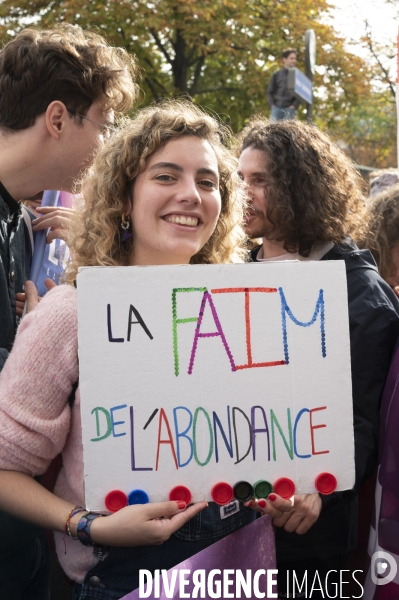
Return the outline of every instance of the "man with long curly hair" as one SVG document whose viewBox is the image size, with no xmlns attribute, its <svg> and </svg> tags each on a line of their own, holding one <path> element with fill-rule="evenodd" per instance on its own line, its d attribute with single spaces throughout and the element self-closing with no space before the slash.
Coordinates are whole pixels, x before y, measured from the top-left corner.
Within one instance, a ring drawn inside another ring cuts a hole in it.
<svg viewBox="0 0 399 600">
<path fill-rule="evenodd" d="M 308 581 L 313 581 L 312 573 L 318 572 L 323 586 L 328 571 L 345 569 L 348 552 L 353 548 L 357 523 L 357 495 L 362 484 L 373 472 L 377 457 L 380 400 L 399 330 L 399 303 L 394 293 L 379 274 L 369 250 L 359 250 L 351 238 L 361 236 L 367 223 L 365 202 L 361 190 L 361 179 L 347 157 L 316 127 L 297 121 L 270 122 L 256 116 L 243 131 L 240 142 L 240 173 L 248 187 L 250 204 L 246 222 L 247 233 L 253 238 L 262 238 L 263 243 L 251 252 L 253 261 L 300 260 L 344 260 L 347 274 L 353 396 L 356 482 L 353 490 L 334 493 L 328 496 L 318 494 L 296 495 L 292 512 L 274 520 L 276 526 L 277 564 L 279 571 L 279 588 L 282 599 L 286 597 L 287 570 L 301 576 L 308 571 Z M 333 583 L 333 572 L 328 578 Z"/>
<path fill-rule="evenodd" d="M 17 326 L 16 306 L 24 283 L 29 277 L 31 250 L 29 235 L 32 231 L 29 214 L 21 211 L 20 201 L 46 189 L 71 191 L 74 179 L 92 160 L 97 149 L 108 135 L 114 119 L 114 113 L 123 113 L 130 109 L 136 94 L 136 86 L 133 80 L 135 64 L 126 51 L 109 46 L 104 38 L 94 33 L 85 32 L 79 27 L 64 25 L 51 30 L 24 29 L 0 50 L 0 343 L 0 372 L 13 344 Z M 46 545 L 43 533 L 34 526 L 0 512 L 0 596 L 9 600 L 43 600 L 49 597 L 47 584 Z M 62 229 L 68 221 L 61 211 L 47 208 L 33 226 L 33 230 L 52 228 L 47 241 L 62 236 Z"/>
</svg>

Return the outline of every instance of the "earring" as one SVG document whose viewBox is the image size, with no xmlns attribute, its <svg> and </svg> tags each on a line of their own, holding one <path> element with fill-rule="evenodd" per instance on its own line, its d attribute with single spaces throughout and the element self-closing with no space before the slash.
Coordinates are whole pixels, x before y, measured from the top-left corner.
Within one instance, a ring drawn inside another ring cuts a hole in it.
<svg viewBox="0 0 399 600">
<path fill-rule="evenodd" d="M 122 214 L 121 219 L 121 227 L 124 231 L 128 231 L 130 227 L 130 220 L 128 216 L 124 214 Z"/>
</svg>

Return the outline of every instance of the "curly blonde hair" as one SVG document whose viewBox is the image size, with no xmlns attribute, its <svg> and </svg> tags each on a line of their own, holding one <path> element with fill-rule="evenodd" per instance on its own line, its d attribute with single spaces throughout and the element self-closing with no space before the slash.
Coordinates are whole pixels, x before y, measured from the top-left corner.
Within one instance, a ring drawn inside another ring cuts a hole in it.
<svg viewBox="0 0 399 600">
<path fill-rule="evenodd" d="M 357 240 L 359 248 L 368 248 L 374 256 L 382 278 L 385 279 L 390 275 L 392 268 L 392 260 L 391 251 L 399 242 L 399 184 L 391 187 L 385 191 L 375 196 L 368 206 L 368 210 L 370 217 L 369 225 L 366 233 L 362 239 Z"/>
<path fill-rule="evenodd" d="M 265 189 L 265 199 L 270 227 L 264 234 L 265 238 L 284 242 L 284 249 L 288 252 L 297 252 L 306 258 L 314 246 L 328 242 L 339 243 L 347 236 L 359 237 L 364 231 L 367 225 L 367 216 L 365 199 L 362 192 L 362 179 L 349 159 L 328 137 L 315 126 L 294 120 L 272 122 L 260 116 L 254 116 L 241 134 L 237 150 L 240 155 L 248 147 L 260 150 L 264 153 L 267 178 Z"/>
<path fill-rule="evenodd" d="M 99 151 L 92 166 L 80 184 L 85 200 L 76 212 L 68 241 L 73 259 L 67 268 L 67 282 L 73 282 L 80 266 L 121 266 L 130 264 L 134 238 L 122 242 L 121 215 L 127 211 L 129 192 L 136 177 L 144 170 L 148 158 L 161 149 L 171 140 L 184 136 L 191 136 L 208 141 L 212 147 L 217 158 L 220 179 L 221 211 L 217 224 L 210 238 L 200 251 L 191 258 L 191 263 L 226 263 L 241 262 L 245 259 L 246 251 L 244 247 L 245 235 L 241 226 L 246 205 L 244 185 L 237 174 L 237 161 L 223 143 L 230 142 L 230 132 L 224 125 L 188 101 L 175 100 L 142 109 L 134 119 L 125 123 L 119 133 Z"/>
</svg>

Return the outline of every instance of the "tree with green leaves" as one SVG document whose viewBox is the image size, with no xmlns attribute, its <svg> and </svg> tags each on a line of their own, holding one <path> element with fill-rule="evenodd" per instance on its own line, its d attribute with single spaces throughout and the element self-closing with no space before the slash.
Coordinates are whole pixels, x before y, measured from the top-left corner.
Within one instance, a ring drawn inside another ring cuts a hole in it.
<svg viewBox="0 0 399 600">
<path fill-rule="evenodd" d="M 318 46 L 318 62 L 324 66 L 315 76 L 315 86 L 323 91 L 316 97 L 316 114 L 319 106 L 324 115 L 323 120 L 326 124 L 338 114 L 344 114 L 360 93 L 367 91 L 366 67 L 359 58 L 345 51 L 344 42 L 331 27 L 321 22 L 328 9 L 326 0 L 279 0 L 88 0 L 64 0 L 48 2 L 41 0 L 20 0 L 17 6 L 12 0 L 3 0 L 0 9 L 4 37 L 18 30 L 33 18 L 35 23 L 45 27 L 61 21 L 73 22 L 85 27 L 97 27 L 115 43 L 136 54 L 143 73 L 144 104 L 165 96 L 188 95 L 208 109 L 219 113 L 237 129 L 241 128 L 248 116 L 257 111 L 268 111 L 265 93 L 268 81 L 273 71 L 279 69 L 281 51 L 289 45 L 298 49 L 299 67 L 304 64 L 304 35 L 307 28 L 315 28 Z"/>
<path fill-rule="evenodd" d="M 34 0 L 4 0 L 0 5 L 0 32 L 4 41 L 31 22 L 45 28 L 64 21 L 78 24 L 83 27 L 96 27 L 114 43 L 135 54 L 142 71 L 143 106 L 163 97 L 188 96 L 211 112 L 216 112 L 237 131 L 241 129 L 250 115 L 256 112 L 270 113 L 265 92 L 272 73 L 280 67 L 281 51 L 287 47 L 296 47 L 298 55 L 298 67 L 304 70 L 304 37 L 306 29 L 313 28 L 317 39 L 317 66 L 314 81 L 315 101 L 313 114 L 318 125 L 345 140 L 350 137 L 349 126 L 362 105 L 376 105 L 371 83 L 373 72 L 371 66 L 345 46 L 344 41 L 325 20 L 330 8 L 326 0 L 241 0 L 60 0 L 56 1 Z M 304 119 L 305 111 L 303 105 L 298 115 Z"/>
</svg>

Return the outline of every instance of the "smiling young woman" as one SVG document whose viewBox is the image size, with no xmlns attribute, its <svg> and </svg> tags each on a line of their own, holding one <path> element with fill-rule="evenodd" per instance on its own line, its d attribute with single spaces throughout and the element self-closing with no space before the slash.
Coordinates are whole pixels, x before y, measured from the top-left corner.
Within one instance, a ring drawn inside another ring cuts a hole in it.
<svg viewBox="0 0 399 600">
<path fill-rule="evenodd" d="M 192 256 L 198 253 L 212 235 L 221 211 L 221 200 L 217 157 L 210 143 L 206 140 L 189 135 L 170 141 L 148 159 L 145 169 L 137 177 L 132 188 L 130 199 L 132 207 L 130 214 L 133 235 L 132 264 L 166 264 L 189 263 Z"/>
<path fill-rule="evenodd" d="M 101 150 L 83 183 L 85 203 L 77 213 L 71 243 L 74 248 L 74 260 L 68 271 L 68 281 L 72 283 L 80 266 L 242 262 L 247 255 L 244 246 L 245 236 L 241 226 L 246 201 L 244 187 L 237 173 L 237 161 L 227 149 L 230 135 L 227 128 L 190 103 L 174 101 L 145 109 Z M 128 219 L 132 236 L 122 242 L 121 218 Z"/>
<path fill-rule="evenodd" d="M 0 438 L 0 508 L 11 513 L 54 530 L 59 559 L 68 576 L 76 582 L 75 599 L 116 600 L 139 586 L 139 569 L 168 569 L 254 519 L 255 512 L 243 506 L 226 521 L 221 521 L 219 506 L 201 502 L 186 508 L 185 503 L 168 502 L 129 506 L 105 518 L 88 515 L 84 508 L 83 471 L 79 386 L 71 409 L 68 399 L 79 377 L 77 332 L 76 291 L 71 284 L 50 291 L 31 314 L 24 317 L 15 343 L 0 380 Z M 240 262 L 245 257 L 244 236 L 241 226 L 245 204 L 243 185 L 236 172 L 236 161 L 223 144 L 228 132 L 222 125 L 189 103 L 172 102 L 145 109 L 99 152 L 82 185 L 85 202 L 78 211 L 69 243 L 73 257 L 68 269 L 68 282 L 73 283 L 79 267 L 84 266 Z M 64 463 L 52 495 L 32 477 L 44 472 L 53 458 L 62 450 Z M 292 508 L 290 502 L 278 498 L 264 510 L 275 517 Z M 93 544 L 112 546 L 105 561 L 93 554 Z M 202 517 L 189 526 L 184 525 L 200 511 Z M 78 522 L 83 523 L 79 536 L 80 543 L 76 538 Z"/>
</svg>

